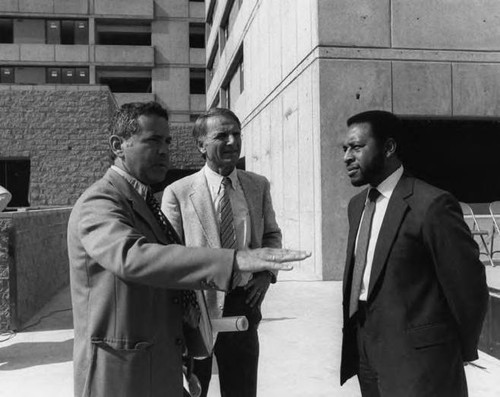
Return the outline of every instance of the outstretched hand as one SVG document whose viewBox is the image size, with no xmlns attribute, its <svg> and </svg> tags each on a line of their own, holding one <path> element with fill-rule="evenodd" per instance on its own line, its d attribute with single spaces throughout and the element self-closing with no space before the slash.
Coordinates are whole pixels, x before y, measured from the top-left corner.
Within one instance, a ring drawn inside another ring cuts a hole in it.
<svg viewBox="0 0 500 397">
<path fill-rule="evenodd" d="M 241 250 L 237 251 L 235 261 L 235 270 L 242 272 L 259 272 L 265 270 L 269 270 L 273 271 L 278 270 L 292 270 L 293 266 L 287 262 L 301 261 L 311 256 L 311 252 L 286 249 L 272 248 L 259 248 L 261 249 L 245 250 Z"/>
</svg>

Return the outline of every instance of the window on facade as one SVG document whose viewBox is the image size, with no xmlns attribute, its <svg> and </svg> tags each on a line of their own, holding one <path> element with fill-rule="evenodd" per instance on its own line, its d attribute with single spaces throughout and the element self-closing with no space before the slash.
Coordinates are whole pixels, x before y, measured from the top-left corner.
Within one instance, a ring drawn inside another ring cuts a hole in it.
<svg viewBox="0 0 500 397">
<path fill-rule="evenodd" d="M 45 20 L 46 30 L 46 44 L 62 44 L 67 45 L 84 44 L 88 44 L 88 21 L 84 20 Z"/>
<path fill-rule="evenodd" d="M 0 43 L 13 43 L 13 23 L 11 19 L 8 19 L 0 18 Z"/>
<path fill-rule="evenodd" d="M 205 48 L 205 29 L 204 24 L 194 23 L 190 23 L 189 26 L 189 42 L 190 48 Z"/>
<path fill-rule="evenodd" d="M 89 84 L 89 67 L 55 67 L 21 66 L 0 66 L 0 83 L 7 84 L 32 84 L 36 85 L 49 84 Z"/>
<path fill-rule="evenodd" d="M 131 22 L 127 24 L 118 24 L 103 22 L 96 24 L 96 44 L 107 45 L 123 45 L 146 46 L 151 46 L 151 27 L 149 23 L 136 22 L 138 23 Z"/>
<path fill-rule="evenodd" d="M 30 172 L 30 160 L 26 158 L 16 159 L 4 159 L 0 159 L 0 185 L 4 186 L 12 195 L 12 198 L 9 204 L 9 207 L 25 207 L 29 206 L 29 194 Z"/>
<path fill-rule="evenodd" d="M 236 58 L 237 60 L 232 68 L 230 68 L 230 72 L 228 82 L 223 90 L 225 93 L 225 104 L 228 108 L 233 109 L 240 95 L 244 90 L 244 69 L 243 54 L 242 49 Z"/>
<path fill-rule="evenodd" d="M 110 88 L 111 92 L 118 93 L 152 93 L 152 87 L 151 70 L 98 70 L 96 73 L 96 80 L 98 84 L 106 85 Z"/>
<path fill-rule="evenodd" d="M 222 51 L 227 41 L 234 26 L 234 23 L 238 14 L 241 4 L 241 0 L 233 0 L 228 2 L 228 10 L 225 15 L 221 24 L 222 33 L 221 36 L 221 51 Z"/>
<path fill-rule="evenodd" d="M 206 92 L 205 81 L 205 70 L 203 69 L 192 68 L 191 70 L 190 68 L 190 94 L 205 94 Z"/>
</svg>

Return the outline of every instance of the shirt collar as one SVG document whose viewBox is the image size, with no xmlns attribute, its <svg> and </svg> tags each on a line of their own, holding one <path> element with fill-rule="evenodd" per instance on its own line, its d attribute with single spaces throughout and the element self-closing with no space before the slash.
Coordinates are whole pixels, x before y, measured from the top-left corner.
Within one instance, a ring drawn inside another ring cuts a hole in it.
<svg viewBox="0 0 500 397">
<path fill-rule="evenodd" d="M 149 190 L 149 187 L 138 180 L 132 176 L 124 170 L 115 165 L 112 165 L 111 168 L 112 169 L 124 178 L 137 192 L 145 201 Z"/>
<path fill-rule="evenodd" d="M 208 183 L 217 193 L 219 192 L 223 176 L 210 169 L 206 163 L 203 168 Z M 230 178 L 233 189 L 236 189 L 237 184 L 239 183 L 237 175 L 237 170 L 235 167 L 232 172 L 227 176 Z"/>
<path fill-rule="evenodd" d="M 400 179 L 403 174 L 404 170 L 402 164 L 400 167 L 379 184 L 376 188 L 381 194 L 385 198 L 390 199 L 395 188 Z"/>
</svg>

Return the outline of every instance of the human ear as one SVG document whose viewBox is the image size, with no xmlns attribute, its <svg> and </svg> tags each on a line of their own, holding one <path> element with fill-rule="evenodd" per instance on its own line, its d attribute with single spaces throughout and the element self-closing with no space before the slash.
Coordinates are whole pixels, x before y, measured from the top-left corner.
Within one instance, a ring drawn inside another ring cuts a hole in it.
<svg viewBox="0 0 500 397">
<path fill-rule="evenodd" d="M 396 153 L 397 145 L 397 143 L 391 138 L 390 138 L 386 141 L 385 146 L 385 156 L 388 158 L 392 156 Z"/>
<path fill-rule="evenodd" d="M 200 140 L 198 140 L 197 143 L 197 147 L 200 153 L 204 155 L 205 153 L 206 155 L 206 149 L 204 145 L 204 141 Z"/>
<path fill-rule="evenodd" d="M 123 155 L 123 146 L 124 142 L 123 138 L 116 135 L 112 135 L 109 139 L 110 148 L 117 158 L 118 157 L 122 157 Z"/>
</svg>

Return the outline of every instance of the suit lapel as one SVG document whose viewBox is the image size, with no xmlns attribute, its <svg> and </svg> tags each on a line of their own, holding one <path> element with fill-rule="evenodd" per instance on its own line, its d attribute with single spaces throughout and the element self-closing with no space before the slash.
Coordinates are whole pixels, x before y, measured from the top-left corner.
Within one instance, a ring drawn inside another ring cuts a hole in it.
<svg viewBox="0 0 500 397">
<path fill-rule="evenodd" d="M 352 207 L 349 216 L 349 223 L 350 225 L 347 246 L 346 263 L 344 270 L 344 278 L 343 288 L 344 296 L 348 291 L 350 295 L 350 288 L 351 284 L 349 275 L 352 274 L 352 268 L 354 264 L 353 258 L 354 252 L 355 242 L 365 203 L 366 200 L 367 190 L 365 190 L 355 197 L 352 202 Z"/>
<path fill-rule="evenodd" d="M 390 199 L 382 224 L 375 249 L 370 278 L 368 293 L 368 299 L 370 299 L 374 288 L 386 264 L 387 259 L 406 213 L 408 208 L 406 198 L 412 194 L 413 190 L 413 179 L 405 175 L 403 175 L 397 185 Z"/>
<path fill-rule="evenodd" d="M 259 214 L 258 208 L 256 205 L 261 202 L 259 190 L 255 183 L 251 180 L 250 175 L 246 173 L 241 171 L 237 171 L 237 175 L 244 194 L 249 212 L 250 222 L 255 223 L 260 215 L 261 218 L 262 214 Z M 257 228 L 251 226 L 251 238 L 250 247 L 254 247 L 259 246 L 261 237 L 257 236 Z"/>
<path fill-rule="evenodd" d="M 121 176 L 110 168 L 104 177 L 110 181 L 127 199 L 130 203 L 134 211 L 149 225 L 150 225 L 158 241 L 164 244 L 168 244 L 169 242 L 162 229 L 151 210 L 150 210 L 145 201 L 133 187 Z"/>
<path fill-rule="evenodd" d="M 211 247 L 221 247 L 219 232 L 217 226 L 218 222 L 217 222 L 209 189 L 204 173 L 202 168 L 196 175 L 191 186 L 192 190 L 190 194 L 190 198 L 203 230 L 206 239 Z"/>
</svg>

